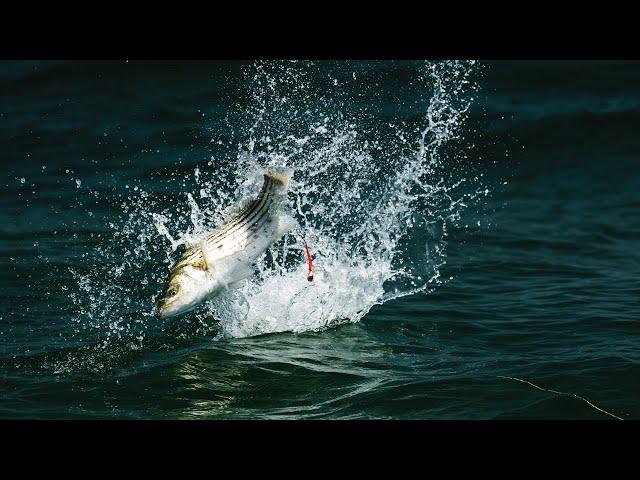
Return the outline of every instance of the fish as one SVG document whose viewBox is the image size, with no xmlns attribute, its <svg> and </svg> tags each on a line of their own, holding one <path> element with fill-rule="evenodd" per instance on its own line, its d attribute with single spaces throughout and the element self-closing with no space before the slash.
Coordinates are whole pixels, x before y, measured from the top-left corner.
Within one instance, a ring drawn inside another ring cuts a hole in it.
<svg viewBox="0 0 640 480">
<path fill-rule="evenodd" d="M 281 238 L 296 226 L 295 220 L 290 216 L 281 212 L 281 207 L 286 198 L 289 182 L 293 175 L 293 171 L 280 172 L 269 171 L 263 174 L 264 182 L 259 195 L 224 222 L 220 228 L 206 235 L 196 244 L 186 249 L 178 261 L 171 268 L 163 292 L 156 303 L 155 315 L 159 318 L 168 318 L 191 311 L 199 305 L 226 290 L 234 288 L 254 273 L 254 263 L 272 244 Z"/>
</svg>

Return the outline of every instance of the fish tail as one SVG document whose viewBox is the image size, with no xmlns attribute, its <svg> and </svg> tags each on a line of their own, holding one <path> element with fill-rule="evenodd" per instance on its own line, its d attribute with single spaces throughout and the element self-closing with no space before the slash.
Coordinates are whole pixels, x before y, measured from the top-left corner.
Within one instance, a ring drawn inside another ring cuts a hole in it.
<svg viewBox="0 0 640 480">
<path fill-rule="evenodd" d="M 290 180 L 294 173 L 293 169 L 288 171 L 281 172 L 269 171 L 264 174 L 265 187 L 273 186 L 282 191 L 286 190 L 288 186 Z"/>
</svg>

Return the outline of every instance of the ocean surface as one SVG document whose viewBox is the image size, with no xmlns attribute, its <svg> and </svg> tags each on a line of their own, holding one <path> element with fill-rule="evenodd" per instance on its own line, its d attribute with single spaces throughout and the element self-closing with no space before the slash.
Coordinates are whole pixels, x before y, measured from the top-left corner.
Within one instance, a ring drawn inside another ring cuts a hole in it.
<svg viewBox="0 0 640 480">
<path fill-rule="evenodd" d="M 3 176 L 0 194 L 0 419 L 640 419 L 640 62 L 533 61 L 455 62 L 372 61 L 296 62 L 0 61 L 0 140 Z M 286 207 L 299 225 L 263 255 L 249 280 L 183 316 L 159 320 L 152 310 L 172 264 L 184 249 L 221 224 L 234 206 L 257 194 L 262 172 L 275 166 L 295 169 Z M 316 280 L 307 283 L 303 241 L 316 253 Z"/>
</svg>

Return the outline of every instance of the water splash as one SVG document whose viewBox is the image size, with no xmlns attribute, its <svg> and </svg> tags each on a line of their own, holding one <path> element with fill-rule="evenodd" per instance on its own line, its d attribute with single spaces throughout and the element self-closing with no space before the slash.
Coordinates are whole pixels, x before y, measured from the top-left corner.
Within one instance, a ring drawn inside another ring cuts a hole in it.
<svg viewBox="0 0 640 480">
<path fill-rule="evenodd" d="M 371 65 L 315 62 L 258 62 L 245 72 L 250 103 L 240 108 L 247 128 L 237 133 L 238 147 L 235 162 L 208 159 L 186 175 L 171 173 L 172 187 L 183 191 L 182 202 L 163 202 L 161 196 L 136 188 L 122 196 L 123 223 L 111 225 L 114 241 L 97 247 L 94 266 L 73 274 L 79 286 L 71 297 L 77 309 L 78 329 L 94 330 L 107 345 L 111 337 L 132 337 L 137 349 L 153 326 L 158 337 L 177 327 L 177 335 L 211 333 L 211 324 L 219 325 L 218 336 L 242 337 L 282 331 L 303 332 L 361 320 L 373 306 L 404 296 L 426 292 L 442 281 L 440 270 L 445 261 L 448 228 L 459 220 L 464 207 L 487 190 L 467 179 L 459 158 L 464 157 L 463 125 L 478 85 L 473 79 L 477 72 L 476 62 L 450 62 L 426 63 L 408 73 L 402 65 L 383 74 Z M 182 245 L 190 245 L 219 225 L 238 203 L 254 197 L 261 186 L 261 173 L 270 168 L 294 168 L 287 206 L 299 226 L 272 247 L 256 265 L 256 274 L 235 291 L 227 292 L 171 326 L 158 326 L 150 311 L 171 263 L 177 259 Z M 314 283 L 306 282 L 305 239 L 317 255 Z M 359 91 L 385 102 L 361 104 Z M 384 110 L 390 97 L 397 98 L 398 111 Z"/>
<path fill-rule="evenodd" d="M 258 276 L 238 290 L 212 302 L 211 313 L 220 319 L 224 333 L 233 336 L 245 336 L 270 332 L 315 330 L 346 321 L 358 322 L 374 305 L 406 295 L 418 293 L 441 281 L 439 270 L 445 260 L 446 226 L 459 219 L 460 213 L 475 193 L 456 195 L 456 190 L 466 179 L 449 184 L 439 170 L 447 168 L 444 150 L 447 144 L 457 139 L 471 101 L 473 62 L 447 62 L 426 66 L 419 80 L 432 85 L 419 137 L 412 141 L 410 130 L 395 129 L 396 146 L 376 142 L 376 138 L 360 134 L 361 119 L 349 117 L 326 102 L 316 100 L 306 75 L 317 74 L 314 68 L 288 64 L 260 64 L 255 67 L 253 94 L 257 107 L 247 141 L 242 145 L 235 177 L 250 179 L 239 187 L 243 196 L 256 189 L 258 173 L 270 167 L 294 168 L 296 172 L 290 190 L 290 200 L 300 226 L 258 264 Z M 318 254 L 316 280 L 310 285 L 305 280 L 306 266 L 301 252 L 305 237 Z"/>
</svg>

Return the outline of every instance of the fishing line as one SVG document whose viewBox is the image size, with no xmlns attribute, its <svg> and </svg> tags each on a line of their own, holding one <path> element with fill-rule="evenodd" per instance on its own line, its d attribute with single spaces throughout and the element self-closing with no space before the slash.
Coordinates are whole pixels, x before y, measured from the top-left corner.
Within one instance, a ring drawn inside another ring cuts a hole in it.
<svg viewBox="0 0 640 480">
<path fill-rule="evenodd" d="M 509 379 L 513 380 L 530 385 L 539 390 L 554 393 L 561 396 L 572 396 L 579 399 L 583 401 L 595 409 L 612 417 L 619 420 L 624 420 L 624 419 L 597 406 L 591 402 L 587 399 L 583 397 L 573 393 L 568 393 L 550 389 L 546 389 L 526 380 L 514 377 L 504 376 L 497 376 L 498 378 Z"/>
</svg>

